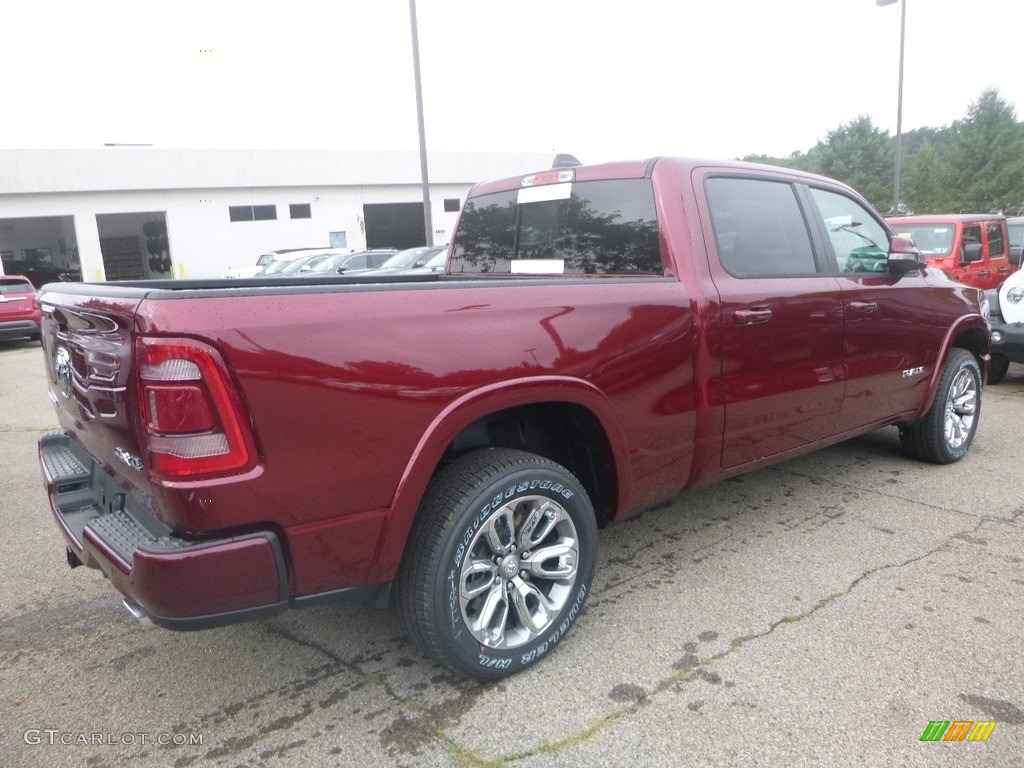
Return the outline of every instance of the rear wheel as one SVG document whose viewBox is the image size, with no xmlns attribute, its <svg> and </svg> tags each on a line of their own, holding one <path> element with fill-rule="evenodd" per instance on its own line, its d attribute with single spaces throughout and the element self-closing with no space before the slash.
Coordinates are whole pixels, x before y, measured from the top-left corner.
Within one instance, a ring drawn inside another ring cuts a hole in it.
<svg viewBox="0 0 1024 768">
<path fill-rule="evenodd" d="M 1010 362 L 1009 358 L 1001 354 L 993 354 L 990 364 L 987 384 L 998 384 L 1004 379 L 1008 371 Z"/>
<path fill-rule="evenodd" d="M 981 405 L 982 383 L 980 367 L 971 353 L 963 349 L 955 348 L 951 352 L 943 369 L 934 400 L 926 415 L 920 421 L 900 427 L 901 444 L 907 454 L 914 458 L 941 464 L 953 463 L 966 455 L 976 432 Z"/>
<path fill-rule="evenodd" d="M 596 521 L 588 496 L 574 476 L 558 464 L 525 452 L 508 449 L 488 449 L 464 456 L 443 470 L 431 484 L 413 528 L 397 582 L 397 605 L 409 633 L 434 660 L 460 674 L 485 679 L 504 677 L 532 665 L 553 651 L 578 617 L 590 587 L 596 556 Z"/>
</svg>

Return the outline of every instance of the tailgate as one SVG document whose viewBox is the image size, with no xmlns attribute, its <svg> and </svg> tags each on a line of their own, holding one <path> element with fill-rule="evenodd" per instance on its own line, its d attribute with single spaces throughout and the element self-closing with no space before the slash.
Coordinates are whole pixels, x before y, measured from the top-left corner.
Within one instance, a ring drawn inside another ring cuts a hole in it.
<svg viewBox="0 0 1024 768">
<path fill-rule="evenodd" d="M 129 416 L 132 394 L 129 389 L 132 360 L 133 329 L 135 314 L 144 294 L 140 292 L 128 297 L 78 295 L 44 289 L 39 299 L 42 311 L 42 339 L 50 398 L 56 407 L 62 428 L 77 439 L 95 456 L 109 466 L 123 470 L 141 455 L 137 433 Z"/>
</svg>

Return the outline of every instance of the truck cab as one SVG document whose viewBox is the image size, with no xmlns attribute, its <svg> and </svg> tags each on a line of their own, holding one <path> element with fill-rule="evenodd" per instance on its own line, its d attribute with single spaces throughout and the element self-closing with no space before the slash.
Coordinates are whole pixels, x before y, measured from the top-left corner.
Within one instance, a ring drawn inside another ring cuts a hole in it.
<svg viewBox="0 0 1024 768">
<path fill-rule="evenodd" d="M 887 218 L 888 223 L 898 235 L 912 239 L 929 265 L 940 268 L 959 282 L 985 290 L 996 289 L 1017 267 L 1011 258 L 1006 218 L 1000 215 L 921 215 Z"/>
</svg>

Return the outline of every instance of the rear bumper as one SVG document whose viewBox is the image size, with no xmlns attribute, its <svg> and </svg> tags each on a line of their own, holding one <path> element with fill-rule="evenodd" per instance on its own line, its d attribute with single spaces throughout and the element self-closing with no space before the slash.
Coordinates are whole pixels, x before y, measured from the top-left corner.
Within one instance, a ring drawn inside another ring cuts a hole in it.
<svg viewBox="0 0 1024 768">
<path fill-rule="evenodd" d="M 0 339 L 18 338 L 26 336 L 32 336 L 37 337 L 41 334 L 40 322 L 31 320 L 19 320 L 17 321 L 6 321 L 0 322 Z"/>
<path fill-rule="evenodd" d="M 1024 363 L 1024 323 L 1004 323 L 998 318 L 992 318 L 991 333 L 992 338 L 991 349 L 992 354 L 1003 355 L 1013 362 Z"/>
<path fill-rule="evenodd" d="M 111 474 L 76 441 L 61 431 L 44 436 L 39 442 L 39 456 L 52 510 L 70 551 L 84 565 L 100 569 L 129 601 L 139 607 L 155 624 L 172 629 L 197 629 L 272 615 L 288 608 L 288 581 L 281 542 L 273 531 L 257 531 L 231 536 L 201 539 L 183 536 L 166 527 L 151 510 L 148 500 Z"/>
</svg>

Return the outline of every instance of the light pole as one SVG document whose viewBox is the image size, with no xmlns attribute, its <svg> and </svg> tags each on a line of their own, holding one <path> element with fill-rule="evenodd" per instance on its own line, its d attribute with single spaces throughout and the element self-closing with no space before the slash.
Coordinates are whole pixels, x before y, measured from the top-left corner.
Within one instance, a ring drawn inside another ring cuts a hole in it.
<svg viewBox="0 0 1024 768">
<path fill-rule="evenodd" d="M 417 109 L 421 177 L 424 217 L 425 239 L 425 246 L 433 246 L 433 234 L 428 173 L 424 124 L 422 92 L 419 59 L 417 20 L 415 0 L 409 0 L 415 86 Z"/>
<path fill-rule="evenodd" d="M 895 170 L 893 204 L 893 215 L 899 215 L 901 156 L 902 119 L 905 35 L 905 22 L 906 0 L 876 0 L 877 6 L 885 6 L 900 2 L 901 8 L 900 37 L 898 88 L 897 119 L 895 142 Z"/>
</svg>

